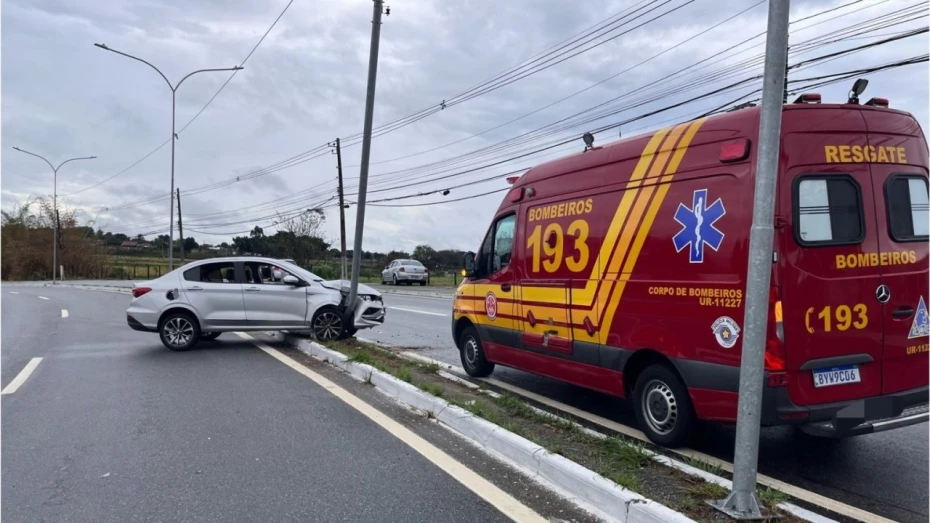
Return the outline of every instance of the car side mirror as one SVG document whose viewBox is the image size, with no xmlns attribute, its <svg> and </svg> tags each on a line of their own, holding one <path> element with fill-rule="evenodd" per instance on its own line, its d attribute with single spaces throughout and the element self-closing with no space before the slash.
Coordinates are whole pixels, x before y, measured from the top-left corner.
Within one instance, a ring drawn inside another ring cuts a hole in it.
<svg viewBox="0 0 930 523">
<path fill-rule="evenodd" d="M 294 286 L 299 286 L 300 284 L 300 280 L 296 277 L 292 275 L 286 275 L 282 280 L 283 283 Z"/>
<path fill-rule="evenodd" d="M 467 252 L 464 256 L 464 266 L 465 276 L 470 277 L 474 276 L 476 272 L 475 256 L 475 252 Z"/>
</svg>

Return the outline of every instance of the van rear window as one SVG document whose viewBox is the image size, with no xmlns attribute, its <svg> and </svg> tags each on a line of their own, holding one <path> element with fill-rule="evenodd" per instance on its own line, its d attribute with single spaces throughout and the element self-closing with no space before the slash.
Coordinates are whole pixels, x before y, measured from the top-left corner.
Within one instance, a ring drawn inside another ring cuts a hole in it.
<svg viewBox="0 0 930 523">
<path fill-rule="evenodd" d="M 847 244 L 860 242 L 864 234 L 861 192 L 858 184 L 850 177 L 833 175 L 827 176 L 815 176 L 805 175 L 796 183 L 794 196 L 796 213 L 795 228 L 799 243 L 815 245 Z"/>
<path fill-rule="evenodd" d="M 928 185 L 925 177 L 917 175 L 894 175 L 886 181 L 885 188 L 886 205 L 888 212 L 889 229 L 892 239 L 899 242 L 914 241 L 925 241 L 928 237 L 928 229 L 930 229 L 930 201 L 928 201 Z"/>
</svg>

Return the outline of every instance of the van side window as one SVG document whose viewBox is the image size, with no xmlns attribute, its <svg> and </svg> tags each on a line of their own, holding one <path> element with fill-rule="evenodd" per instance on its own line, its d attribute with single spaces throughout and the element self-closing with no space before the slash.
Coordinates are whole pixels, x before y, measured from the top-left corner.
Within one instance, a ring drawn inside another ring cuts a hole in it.
<svg viewBox="0 0 930 523">
<path fill-rule="evenodd" d="M 864 235 L 862 200 L 859 186 L 853 179 L 845 176 L 832 175 L 823 177 L 811 176 L 804 176 L 796 183 L 794 196 L 796 213 L 795 227 L 796 235 L 800 243 L 820 245 L 857 243 L 861 241 Z"/>
<path fill-rule="evenodd" d="M 489 275 L 498 272 L 509 264 L 513 248 L 516 215 L 512 214 L 501 218 L 493 225 L 481 248 L 476 266 L 480 274 Z"/>
<path fill-rule="evenodd" d="M 885 194 L 890 234 L 893 240 L 900 242 L 907 241 L 926 241 L 928 237 L 930 202 L 928 198 L 928 185 L 925 177 L 917 175 L 894 175 L 885 182 Z"/>
</svg>

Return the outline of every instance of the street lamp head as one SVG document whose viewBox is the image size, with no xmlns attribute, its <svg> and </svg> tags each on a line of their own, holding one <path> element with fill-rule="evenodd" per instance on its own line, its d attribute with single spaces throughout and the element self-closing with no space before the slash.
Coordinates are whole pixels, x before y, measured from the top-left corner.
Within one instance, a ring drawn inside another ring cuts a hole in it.
<svg viewBox="0 0 930 523">
<path fill-rule="evenodd" d="M 241 66 L 234 66 L 232 69 L 236 71 L 245 69 Z"/>
<path fill-rule="evenodd" d="M 105 45 L 107 44 L 95 43 L 94 46 L 107 50 L 109 50 L 109 48 Z"/>
<path fill-rule="evenodd" d="M 12 148 L 19 151 L 21 151 L 23 150 L 18 147 L 14 146 Z"/>
</svg>

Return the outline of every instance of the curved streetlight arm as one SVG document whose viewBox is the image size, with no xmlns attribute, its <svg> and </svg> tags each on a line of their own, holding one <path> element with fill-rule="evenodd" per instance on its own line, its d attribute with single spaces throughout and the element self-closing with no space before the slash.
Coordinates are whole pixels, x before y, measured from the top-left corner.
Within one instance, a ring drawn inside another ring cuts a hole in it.
<svg viewBox="0 0 930 523">
<path fill-rule="evenodd" d="M 91 156 L 89 157 L 78 157 L 69 159 L 64 161 L 56 168 L 55 169 L 56 172 L 65 164 L 72 161 L 96 159 L 96 156 Z"/>
<path fill-rule="evenodd" d="M 104 44 L 95 43 L 94 45 L 99 48 L 139 61 L 149 66 L 158 72 L 161 77 L 165 80 L 171 90 L 173 91 L 176 89 L 167 78 L 159 69 L 149 62 L 137 57 L 113 49 L 108 47 Z"/>
<path fill-rule="evenodd" d="M 207 69 L 203 69 L 191 72 L 182 78 L 174 88 L 175 90 L 179 88 L 182 83 L 188 78 L 198 73 L 207 72 L 237 71 L 245 68 L 237 66 L 230 68 L 223 68 L 213 69 L 215 68 Z"/>
<path fill-rule="evenodd" d="M 14 146 L 13 149 L 39 158 L 46 162 L 53 170 L 55 172 L 57 172 L 57 169 L 45 158 L 40 155 L 30 152 Z"/>
</svg>

